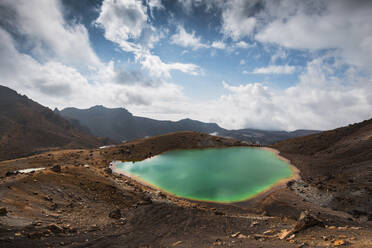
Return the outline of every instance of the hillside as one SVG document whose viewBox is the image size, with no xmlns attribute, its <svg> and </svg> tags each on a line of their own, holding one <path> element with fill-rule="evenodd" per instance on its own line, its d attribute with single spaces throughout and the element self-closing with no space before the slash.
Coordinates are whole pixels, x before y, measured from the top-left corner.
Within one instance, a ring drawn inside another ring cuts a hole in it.
<svg viewBox="0 0 372 248">
<path fill-rule="evenodd" d="M 301 171 L 301 176 L 306 182 L 315 187 L 331 194 L 332 198 L 330 204 L 332 208 L 347 211 L 356 217 L 363 216 L 367 216 L 372 220 L 372 119 L 363 122 L 309 136 L 297 138 L 280 142 L 272 146 L 278 149 L 282 155 L 290 159 Z"/>
<path fill-rule="evenodd" d="M 123 108 L 107 108 L 103 106 L 95 106 L 88 109 L 67 108 L 60 111 L 54 110 L 64 117 L 69 119 L 78 120 L 84 126 L 88 127 L 93 134 L 99 137 L 106 137 L 118 141 L 129 140 L 164 134 L 172 132 L 183 131 L 189 131 L 200 132 L 238 139 L 252 143 L 267 144 L 271 144 L 281 140 L 316 133 L 319 131 L 304 130 L 300 130 L 292 132 L 280 131 L 269 131 L 253 129 L 229 130 L 222 128 L 215 123 L 206 123 L 190 119 L 183 119 L 179 121 L 168 121 L 158 120 L 142 117 L 132 115 L 129 111 Z"/>
<path fill-rule="evenodd" d="M 94 137 L 75 123 L 75 124 L 54 113 L 53 111 L 31 100 L 25 96 L 20 95 L 15 91 L 0 85 L 0 160 L 11 159 L 36 153 L 45 150 L 56 148 L 91 148 L 103 144 L 102 140 Z"/>
</svg>

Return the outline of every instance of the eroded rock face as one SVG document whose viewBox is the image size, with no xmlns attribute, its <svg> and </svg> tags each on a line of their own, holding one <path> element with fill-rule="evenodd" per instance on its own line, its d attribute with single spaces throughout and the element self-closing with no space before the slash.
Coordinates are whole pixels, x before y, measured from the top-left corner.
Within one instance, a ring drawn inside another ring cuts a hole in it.
<svg viewBox="0 0 372 248">
<path fill-rule="evenodd" d="M 322 221 L 320 220 L 315 216 L 309 212 L 308 211 L 304 211 L 302 212 L 301 212 L 300 216 L 295 226 L 292 231 L 294 233 L 296 233 L 306 229 L 313 226 L 320 226 L 324 227 L 324 225 Z"/>
</svg>

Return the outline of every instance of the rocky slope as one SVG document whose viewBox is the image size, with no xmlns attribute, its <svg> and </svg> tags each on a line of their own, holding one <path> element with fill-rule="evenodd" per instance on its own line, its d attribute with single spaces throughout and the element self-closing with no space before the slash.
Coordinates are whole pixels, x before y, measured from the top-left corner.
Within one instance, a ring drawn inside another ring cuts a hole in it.
<svg viewBox="0 0 372 248">
<path fill-rule="evenodd" d="M 274 145 L 275 148 L 279 149 L 282 155 L 290 159 L 301 171 L 301 175 L 308 188 L 312 187 L 317 190 L 323 193 L 324 199 L 328 206 L 336 210 L 340 210 L 348 212 L 356 218 L 363 218 L 372 220 L 372 119 L 363 122 L 354 124 L 333 130 L 280 142 Z"/>
<path fill-rule="evenodd" d="M 21 96 L 14 91 L 4 86 L 0 86 L 0 160 L 10 159 L 50 149 L 63 148 L 90 148 L 98 146 L 104 143 L 102 139 L 95 138 L 84 129 L 56 114 L 51 110 L 31 100 L 25 96 Z"/>
</svg>

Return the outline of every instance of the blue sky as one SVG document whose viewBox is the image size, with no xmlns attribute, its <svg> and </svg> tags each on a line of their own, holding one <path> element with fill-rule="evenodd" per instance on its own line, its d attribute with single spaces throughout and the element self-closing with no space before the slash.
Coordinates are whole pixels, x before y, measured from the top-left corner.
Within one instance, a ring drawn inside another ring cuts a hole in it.
<svg viewBox="0 0 372 248">
<path fill-rule="evenodd" d="M 175 120 L 189 118 L 216 123 L 226 128 L 252 128 L 290 130 L 299 129 L 328 129 L 371 118 L 372 114 L 372 45 L 372 1 L 322 1 L 266 0 L 262 1 L 232 0 L 141 0 L 60 0 L 0 0 L 0 83 L 10 87 L 51 108 L 77 107 L 84 108 L 99 104 L 109 107 L 124 107 L 136 115 Z"/>
</svg>

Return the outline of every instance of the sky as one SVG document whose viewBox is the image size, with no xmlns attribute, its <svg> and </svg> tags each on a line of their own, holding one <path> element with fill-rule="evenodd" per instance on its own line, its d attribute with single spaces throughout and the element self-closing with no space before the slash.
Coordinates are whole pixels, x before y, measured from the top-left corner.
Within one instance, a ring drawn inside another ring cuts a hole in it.
<svg viewBox="0 0 372 248">
<path fill-rule="evenodd" d="M 364 0 L 295 1 L 289 0 L 94 0 L 0 0 L 0 84 L 7 86 L 52 109 L 69 107 L 86 108 L 96 105 L 103 105 L 107 107 L 124 107 L 135 115 L 165 120 L 175 120 L 190 118 L 206 122 L 214 122 L 227 129 L 253 128 L 275 130 L 315 129 L 326 130 L 372 118 L 372 1 Z"/>
</svg>

